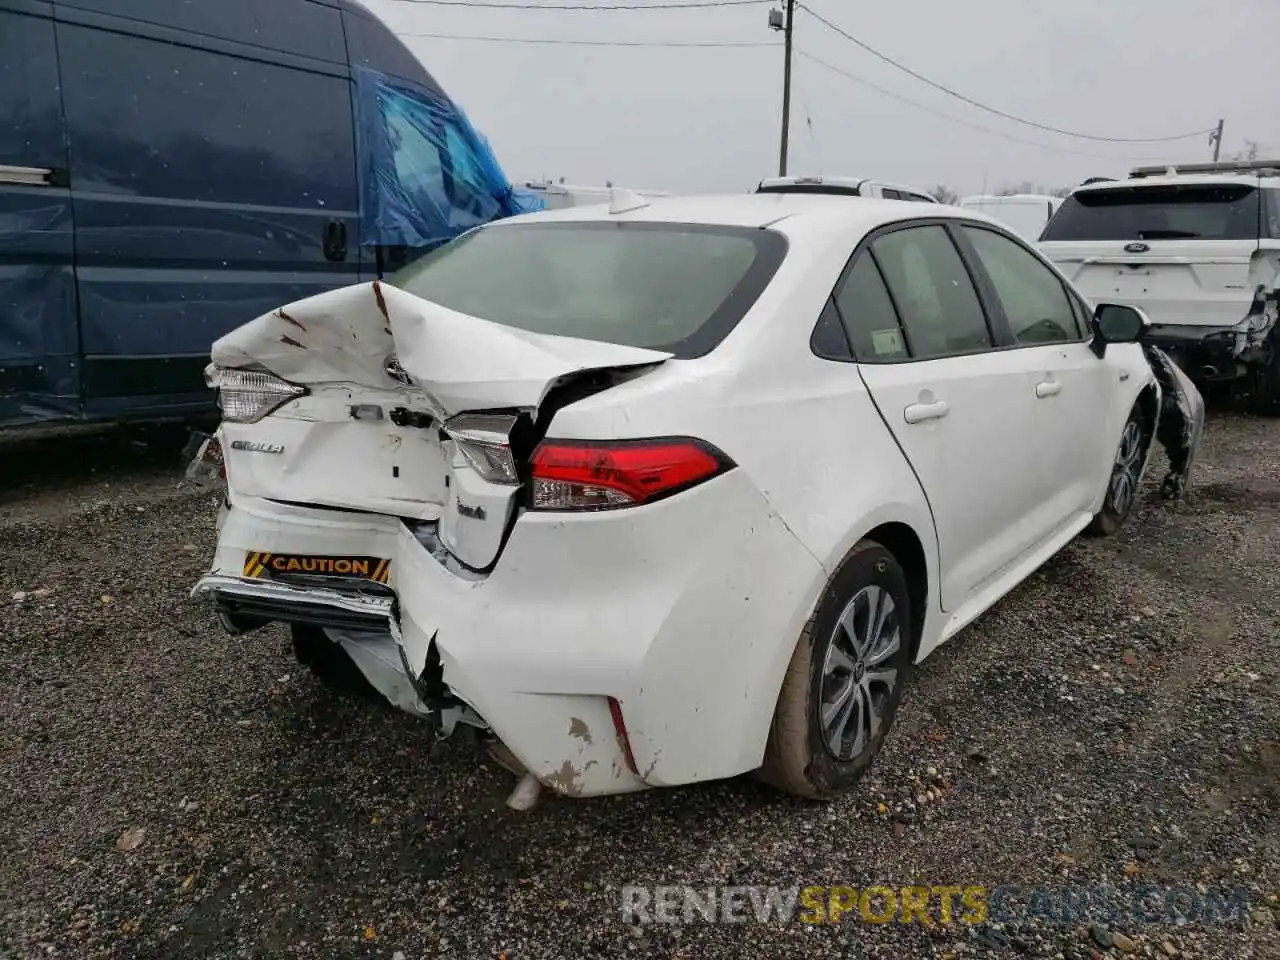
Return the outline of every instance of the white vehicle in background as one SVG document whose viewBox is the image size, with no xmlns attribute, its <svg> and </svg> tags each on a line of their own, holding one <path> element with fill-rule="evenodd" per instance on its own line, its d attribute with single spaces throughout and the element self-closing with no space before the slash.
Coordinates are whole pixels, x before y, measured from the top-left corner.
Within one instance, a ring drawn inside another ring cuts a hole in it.
<svg viewBox="0 0 1280 960">
<path fill-rule="evenodd" d="M 1033 242 L 1038 240 L 1045 226 L 1062 203 L 1062 198 L 1037 194 L 1014 194 L 1010 195 L 976 195 L 963 198 L 956 204 L 961 208 L 993 217 L 1010 227 L 1026 240 Z"/>
<path fill-rule="evenodd" d="M 520 185 L 543 199 L 548 210 L 556 210 L 585 205 L 609 203 L 614 188 L 610 186 L 594 186 L 572 185 L 547 181 L 529 181 Z M 640 197 L 652 199 L 667 197 L 673 195 L 667 192 L 648 190 L 630 190 L 629 192 Z"/>
<path fill-rule="evenodd" d="M 514 217 L 478 228 L 381 281 L 325 293 L 273 310 L 215 342 L 208 374 L 224 415 L 213 444 L 224 453 L 227 496 L 211 571 L 196 584 L 232 634 L 275 622 L 290 624 L 296 655 L 334 689 L 365 688 L 449 731 L 459 722 L 490 732 L 527 772 L 511 803 L 543 784 L 570 796 L 618 793 L 756 772 L 795 795 L 828 796 L 856 782 L 890 730 L 910 670 L 1086 529 L 1109 535 L 1131 514 L 1156 439 L 1171 454 L 1165 492 L 1182 490 L 1204 425 L 1199 393 L 1160 352 L 1144 346 L 1142 312 L 1102 302 L 1093 310 L 1044 258 L 994 221 L 952 207 L 790 193 L 648 200 L 619 192 L 611 204 Z"/>
<path fill-rule="evenodd" d="M 1191 164 L 1135 168 L 1125 180 L 1101 180 L 1076 188 L 1046 228 L 1038 248 L 1058 265 L 1086 297 L 1141 307 L 1153 322 L 1150 341 L 1166 350 L 1196 381 L 1231 381 L 1256 413 L 1280 414 L 1280 326 L 1276 320 L 1280 295 L 1280 160 Z"/>
<path fill-rule="evenodd" d="M 936 199 L 923 190 L 913 187 L 874 180 L 869 178 L 848 177 L 799 176 L 795 177 L 775 177 L 762 180 L 755 189 L 754 193 L 798 193 L 857 196 L 879 199 L 903 200 L 915 202 L 936 203 Z"/>
</svg>

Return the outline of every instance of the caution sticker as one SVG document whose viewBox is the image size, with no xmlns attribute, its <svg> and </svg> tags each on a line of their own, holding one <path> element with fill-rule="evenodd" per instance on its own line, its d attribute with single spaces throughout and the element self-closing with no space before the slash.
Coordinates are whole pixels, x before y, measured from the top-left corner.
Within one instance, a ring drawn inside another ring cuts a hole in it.
<svg viewBox="0 0 1280 960">
<path fill-rule="evenodd" d="M 243 572 L 243 576 L 255 578 L 296 575 L 315 577 L 359 578 L 385 584 L 389 583 L 390 561 L 382 558 L 355 556 L 330 556 L 279 554 L 266 552 L 249 552 L 246 556 Z"/>
</svg>

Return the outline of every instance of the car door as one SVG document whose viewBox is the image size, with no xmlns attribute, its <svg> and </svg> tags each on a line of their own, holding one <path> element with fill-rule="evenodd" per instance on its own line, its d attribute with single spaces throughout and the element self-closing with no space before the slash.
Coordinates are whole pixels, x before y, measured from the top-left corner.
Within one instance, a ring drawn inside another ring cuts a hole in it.
<svg viewBox="0 0 1280 960">
<path fill-rule="evenodd" d="M 1035 427 L 1042 441 L 1043 453 L 1036 466 L 1044 499 L 1034 506 L 1032 524 L 1050 535 L 1089 513 L 1114 450 L 1105 428 L 1117 381 L 1125 372 L 1119 351 L 1109 351 L 1110 359 L 1100 359 L 1091 351 L 1082 307 L 1074 299 L 1058 274 L 1022 243 L 986 225 L 964 224 L 957 229 L 963 249 L 972 257 L 979 283 L 988 285 L 989 297 L 1002 315 L 1015 349 L 1035 375 L 1034 394 Z"/>
<path fill-rule="evenodd" d="M 66 138 L 60 93 L 58 59 L 52 5 L 43 2 L 0 0 L 0 424 L 75 417 L 79 411 L 79 338 L 73 268 L 73 211 L 68 189 Z"/>
<path fill-rule="evenodd" d="M 1038 476 L 1036 462 L 1043 452 L 1036 441 L 1033 383 L 1024 358 L 1016 351 L 1002 351 L 973 282 L 948 229 L 940 223 L 896 224 L 876 235 L 854 255 L 836 295 L 836 305 L 851 341 L 860 374 L 880 413 L 920 481 L 932 511 L 940 552 L 940 600 L 944 610 L 953 611 L 1007 568 L 1035 542 L 1039 533 L 1028 522 L 1036 507 L 1037 488 L 1027 477 Z"/>
</svg>

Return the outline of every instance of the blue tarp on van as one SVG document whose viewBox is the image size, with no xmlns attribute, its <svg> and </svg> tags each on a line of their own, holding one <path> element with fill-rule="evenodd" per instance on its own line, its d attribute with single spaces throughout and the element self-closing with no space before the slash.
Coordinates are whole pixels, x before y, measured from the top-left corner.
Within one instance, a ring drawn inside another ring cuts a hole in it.
<svg viewBox="0 0 1280 960">
<path fill-rule="evenodd" d="M 354 74 L 358 104 L 356 114 L 357 154 L 360 158 L 361 244 L 431 248 L 490 220 L 543 209 L 544 201 L 532 192 L 511 187 L 486 139 L 473 128 L 458 105 L 421 88 L 406 86 L 379 72 L 357 67 Z"/>
</svg>

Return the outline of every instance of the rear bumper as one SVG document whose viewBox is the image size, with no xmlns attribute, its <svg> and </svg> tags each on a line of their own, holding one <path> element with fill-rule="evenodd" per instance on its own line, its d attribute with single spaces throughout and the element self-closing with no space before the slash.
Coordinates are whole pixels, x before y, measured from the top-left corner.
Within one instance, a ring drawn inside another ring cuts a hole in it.
<svg viewBox="0 0 1280 960">
<path fill-rule="evenodd" d="M 1266 363 L 1272 349 L 1277 321 L 1277 291 L 1264 296 L 1260 295 L 1247 316 L 1240 322 L 1230 325 L 1154 324 L 1143 340 L 1165 351 L 1192 377 L 1200 381 L 1227 380 L 1244 375 L 1252 365 Z"/>
<path fill-rule="evenodd" d="M 222 524 L 213 567 L 196 591 L 212 594 L 225 625 L 232 629 L 266 619 L 321 624 L 337 635 L 371 681 L 402 707 L 424 714 L 428 707 L 403 691 L 420 688 L 430 662 L 449 691 L 480 717 L 531 772 L 560 793 L 584 796 L 733 776 L 759 766 L 783 673 L 826 575 L 739 470 L 655 504 L 619 511 L 577 515 L 526 513 L 518 519 L 496 569 L 484 578 L 448 570 L 431 539 L 393 517 L 302 507 L 236 496 Z M 386 557 L 390 562 L 391 597 L 353 597 L 341 591 L 266 584 L 242 577 L 246 552 Z M 403 676 L 394 694 L 371 675 L 389 662 L 385 650 L 353 650 L 351 635 L 392 639 Z M 618 702 L 636 767 L 631 770 L 611 712 L 609 697 Z"/>
</svg>

